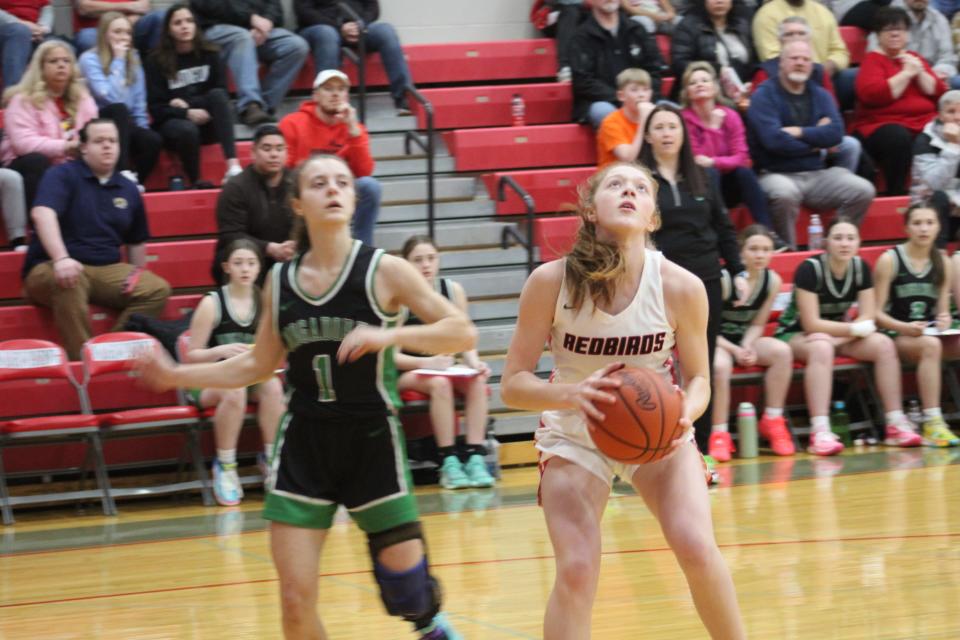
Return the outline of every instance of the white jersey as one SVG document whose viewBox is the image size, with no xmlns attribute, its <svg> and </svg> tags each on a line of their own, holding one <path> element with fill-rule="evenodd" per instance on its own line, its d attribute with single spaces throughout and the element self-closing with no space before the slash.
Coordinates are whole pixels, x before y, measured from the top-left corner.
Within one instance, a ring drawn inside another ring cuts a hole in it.
<svg viewBox="0 0 960 640">
<path fill-rule="evenodd" d="M 577 383 L 611 362 L 621 361 L 630 367 L 654 369 L 671 380 L 671 356 L 675 343 L 674 330 L 668 321 L 664 302 L 661 273 L 662 253 L 647 248 L 639 286 L 633 299 L 626 308 L 614 316 L 596 308 L 589 295 L 585 296 L 580 310 L 572 309 L 570 303 L 572 296 L 564 280 L 557 298 L 550 338 L 550 345 L 554 360 L 551 383 Z M 549 410 L 542 413 L 541 426 L 536 435 L 538 448 L 546 453 L 571 458 L 568 445 L 591 450 L 601 461 L 574 460 L 603 477 L 617 471 L 618 464 L 597 452 L 579 412 L 575 410 Z"/>
</svg>

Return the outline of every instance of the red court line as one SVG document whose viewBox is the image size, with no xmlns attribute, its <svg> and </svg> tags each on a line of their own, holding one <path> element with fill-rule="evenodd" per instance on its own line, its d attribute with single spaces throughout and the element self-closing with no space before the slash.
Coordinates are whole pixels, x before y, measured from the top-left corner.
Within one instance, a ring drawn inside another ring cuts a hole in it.
<svg viewBox="0 0 960 640">
<path fill-rule="evenodd" d="M 0 604 L 0 609 L 45 605 L 154 594 L 250 585 L 277 582 L 278 578 L 259 579 L 198 585 L 162 588 L 146 590 L 93 595 L 6 604 Z M 869 542 L 899 540 L 960 537 L 960 532 L 948 532 L 944 533 L 916 534 L 893 536 L 868 536 L 752 542 L 721 544 L 719 548 L 740 548 L 791 545 L 792 544 L 814 544 L 834 542 Z M 441 563 L 431 563 L 433 567 L 453 567 L 536 561 L 552 559 L 554 555 L 538 555 L 509 558 Z M 635 549 L 602 552 L 601 556 L 627 555 L 671 551 L 668 546 L 655 548 Z M 371 570 L 352 570 L 350 571 L 319 573 L 318 578 L 371 574 Z"/>
</svg>

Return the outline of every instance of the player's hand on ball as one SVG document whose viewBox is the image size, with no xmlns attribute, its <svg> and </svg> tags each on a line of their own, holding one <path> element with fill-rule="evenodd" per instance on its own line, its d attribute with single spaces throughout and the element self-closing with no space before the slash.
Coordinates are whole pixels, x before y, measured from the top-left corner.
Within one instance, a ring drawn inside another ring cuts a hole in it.
<svg viewBox="0 0 960 640">
<path fill-rule="evenodd" d="M 572 396 L 572 400 L 577 409 L 584 415 L 588 422 L 593 421 L 602 422 L 606 416 L 597 408 L 596 403 L 613 404 L 616 400 L 615 396 L 603 389 L 615 389 L 621 386 L 621 381 L 607 376 L 624 367 L 624 363 L 613 363 L 598 370 L 575 386 Z"/>
<path fill-rule="evenodd" d="M 144 349 L 137 357 L 134 369 L 139 376 L 139 383 L 146 388 L 159 392 L 170 390 L 176 387 L 175 377 L 176 363 L 163 349 Z"/>
<path fill-rule="evenodd" d="M 337 353 L 337 359 L 340 364 L 355 361 L 368 353 L 377 352 L 392 345 L 394 340 L 393 331 L 362 326 L 354 329 L 343 338 Z"/>
</svg>

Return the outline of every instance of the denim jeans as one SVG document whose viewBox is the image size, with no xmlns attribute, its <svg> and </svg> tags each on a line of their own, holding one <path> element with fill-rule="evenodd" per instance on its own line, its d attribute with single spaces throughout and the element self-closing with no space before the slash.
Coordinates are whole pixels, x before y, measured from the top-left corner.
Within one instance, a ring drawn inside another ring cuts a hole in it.
<svg viewBox="0 0 960 640">
<path fill-rule="evenodd" d="M 397 105 L 403 100 L 406 86 L 412 82 L 398 37 L 391 24 L 379 22 L 375 22 L 367 25 L 366 47 L 369 52 L 379 52 L 390 84 L 390 92 Z M 300 30 L 300 35 L 307 40 L 313 53 L 316 72 L 328 69 L 338 69 L 341 65 L 341 49 L 343 45 L 342 37 L 337 29 L 327 25 L 314 25 Z"/>
<path fill-rule="evenodd" d="M 598 130 L 606 116 L 615 111 L 616 111 L 617 107 L 611 103 L 602 101 L 591 103 L 586 120 L 596 129 Z"/>
<path fill-rule="evenodd" d="M 371 176 L 356 178 L 355 185 L 358 201 L 352 224 L 353 237 L 367 244 L 372 246 L 374 230 L 379 213 L 380 204 L 382 193 L 382 186 L 376 179 Z"/>
<path fill-rule="evenodd" d="M 22 75 L 27 66 L 33 50 L 32 43 L 32 34 L 28 27 L 19 23 L 12 23 L 0 25 L 0 58 L 2 58 L 2 72 L 3 76 L 0 91 L 16 84 L 20 81 Z"/>
<path fill-rule="evenodd" d="M 251 103 L 256 102 L 272 110 L 281 103 L 299 72 L 309 50 L 306 42 L 300 37 L 286 29 L 276 28 L 272 30 L 263 44 L 257 48 L 248 29 L 232 25 L 218 24 L 206 30 L 205 35 L 207 39 L 221 47 L 220 55 L 233 77 L 238 95 L 237 108 L 240 113 Z M 271 64 L 265 77 L 262 88 L 258 74 L 259 60 Z"/>
<path fill-rule="evenodd" d="M 856 174 L 858 169 L 862 150 L 861 142 L 856 137 L 844 135 L 842 140 L 835 153 L 831 155 L 832 165 L 842 167 Z"/>
<path fill-rule="evenodd" d="M 139 17 L 134 26 L 134 45 L 140 54 L 141 60 L 145 60 L 147 55 L 158 46 L 161 38 L 166 10 L 155 10 Z M 96 27 L 82 28 L 75 34 L 74 41 L 78 54 L 92 48 L 96 45 L 96 39 L 97 31 Z"/>
</svg>

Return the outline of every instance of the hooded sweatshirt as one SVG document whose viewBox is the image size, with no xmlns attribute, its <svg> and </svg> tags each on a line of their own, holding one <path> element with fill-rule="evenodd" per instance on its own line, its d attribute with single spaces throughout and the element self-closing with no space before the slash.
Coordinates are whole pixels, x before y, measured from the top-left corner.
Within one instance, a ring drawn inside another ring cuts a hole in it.
<svg viewBox="0 0 960 640">
<path fill-rule="evenodd" d="M 288 157 L 287 164 L 292 167 L 314 154 L 322 153 L 338 156 L 346 161 L 356 178 L 372 175 L 374 167 L 374 161 L 370 152 L 369 137 L 364 125 L 357 123 L 361 135 L 351 138 L 346 123 L 330 125 L 322 121 L 317 114 L 316 101 L 310 100 L 302 103 L 299 110 L 286 116 L 280 121 L 279 125 L 288 146 Z"/>
</svg>

